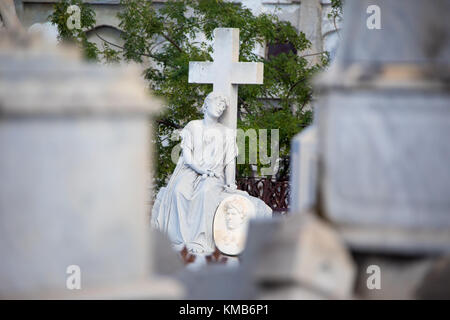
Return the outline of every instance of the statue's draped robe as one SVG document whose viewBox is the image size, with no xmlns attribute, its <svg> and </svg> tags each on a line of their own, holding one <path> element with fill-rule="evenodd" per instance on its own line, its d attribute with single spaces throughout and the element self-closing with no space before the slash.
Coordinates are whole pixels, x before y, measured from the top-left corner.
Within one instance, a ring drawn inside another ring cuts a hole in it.
<svg viewBox="0 0 450 320">
<path fill-rule="evenodd" d="M 160 230 L 168 235 L 174 247 L 179 250 L 185 246 L 191 251 L 209 253 L 214 251 L 215 247 L 212 234 L 214 216 L 218 203 L 231 194 L 224 192 L 225 179 L 223 170 L 237 155 L 237 147 L 234 131 L 219 123 L 211 126 L 205 126 L 202 120 L 195 120 L 188 123 L 180 133 L 182 140 L 181 145 L 182 153 L 167 186 L 161 189 L 157 196 L 152 212 L 152 226 Z M 217 173 L 220 177 L 202 177 L 187 165 L 185 155 L 188 151 L 197 164 L 204 169 L 209 169 Z M 260 216 L 271 216 L 271 209 L 260 200 L 256 198 L 248 196 L 255 206 Z"/>
</svg>

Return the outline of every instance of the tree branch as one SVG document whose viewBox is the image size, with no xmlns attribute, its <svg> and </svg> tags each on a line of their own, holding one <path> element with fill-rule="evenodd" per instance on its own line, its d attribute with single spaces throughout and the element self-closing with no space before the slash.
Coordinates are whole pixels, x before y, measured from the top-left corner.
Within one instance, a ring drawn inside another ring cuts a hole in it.
<svg viewBox="0 0 450 320">
<path fill-rule="evenodd" d="M 123 50 L 125 49 L 123 47 L 113 43 L 107 40 L 102 37 L 95 31 L 94 32 L 99 39 L 108 44 Z"/>
<path fill-rule="evenodd" d="M 324 54 L 328 51 L 322 51 L 322 52 L 307 54 L 300 56 L 299 57 L 299 58 L 303 58 L 305 57 L 318 55 L 323 54 Z"/>
<path fill-rule="evenodd" d="M 166 119 L 160 119 L 156 121 L 159 124 L 163 124 L 169 127 L 176 129 L 180 129 L 182 127 L 178 125 L 177 125 L 170 121 Z"/>
<path fill-rule="evenodd" d="M 251 113 L 247 106 L 245 102 L 242 98 L 238 96 L 239 101 L 240 99 L 241 105 L 245 110 L 246 110 L 248 114 L 252 114 Z"/>
<path fill-rule="evenodd" d="M 179 52 L 184 53 L 184 52 L 181 48 L 175 41 L 165 34 L 163 33 L 161 33 L 162 36 L 174 46 L 175 46 L 175 47 Z"/>
<path fill-rule="evenodd" d="M 289 99 L 290 95 L 291 95 L 292 91 L 296 86 L 302 82 L 303 82 L 307 79 L 304 77 L 302 78 L 296 82 L 290 87 L 286 96 L 286 99 Z"/>
</svg>

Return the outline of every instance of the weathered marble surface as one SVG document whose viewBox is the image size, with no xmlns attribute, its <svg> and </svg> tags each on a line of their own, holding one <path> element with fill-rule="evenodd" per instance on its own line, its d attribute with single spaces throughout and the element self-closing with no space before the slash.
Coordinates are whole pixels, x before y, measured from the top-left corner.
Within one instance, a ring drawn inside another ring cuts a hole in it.
<svg viewBox="0 0 450 320">
<path fill-rule="evenodd" d="M 325 159 L 325 189 L 327 210 L 332 218 L 343 223 L 413 227 L 450 228 L 450 200 L 448 196 L 450 188 L 450 171 L 447 166 L 450 155 L 450 147 L 446 138 L 450 133 L 450 95 L 394 92 L 333 92 L 327 98 L 327 104 L 322 106 L 324 117 L 320 119 L 328 124 L 322 131 L 324 161 Z"/>
</svg>

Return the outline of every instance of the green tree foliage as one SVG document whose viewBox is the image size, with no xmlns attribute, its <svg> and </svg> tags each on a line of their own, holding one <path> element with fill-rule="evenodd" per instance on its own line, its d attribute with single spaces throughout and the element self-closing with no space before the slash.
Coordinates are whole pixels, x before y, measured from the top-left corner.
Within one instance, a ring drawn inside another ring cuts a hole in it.
<svg viewBox="0 0 450 320">
<path fill-rule="evenodd" d="M 85 56 L 88 60 L 97 60 L 99 52 L 95 44 L 88 41 L 85 31 L 95 26 L 95 13 L 92 8 L 81 0 L 61 0 L 61 2 L 54 4 L 54 12 L 49 17 L 49 21 L 53 24 L 57 26 L 60 40 L 64 42 L 74 42 L 82 48 Z M 70 5 L 77 5 L 80 9 L 80 19 L 81 29 L 68 29 L 67 22 L 71 15 L 66 11 Z"/>
<path fill-rule="evenodd" d="M 68 30 L 65 26 L 65 10 L 70 3 L 79 3 L 81 0 L 64 0 L 55 4 L 55 9 L 50 18 L 52 22 L 58 25 L 61 38 L 72 37 L 82 44 L 86 50 L 108 61 L 119 59 L 143 63 L 146 67 L 144 75 L 153 91 L 167 101 L 167 109 L 157 119 L 155 142 L 158 155 L 157 163 L 156 184 L 159 187 L 165 184 L 175 165 L 171 159 L 172 148 L 180 142 L 174 138 L 176 133 L 190 121 L 201 117 L 200 108 L 206 95 L 212 90 L 212 85 L 188 84 L 188 69 L 189 61 L 212 61 L 212 42 L 214 29 L 220 27 L 240 28 L 240 61 L 255 61 L 264 63 L 264 85 L 239 85 L 238 118 L 238 127 L 244 129 L 250 128 L 279 129 L 280 139 L 280 157 L 286 160 L 276 178 L 285 179 L 288 173 L 288 163 L 291 138 L 311 122 L 312 114 L 306 107 L 312 96 L 312 90 L 308 81 L 314 73 L 327 63 L 327 55 L 321 55 L 322 64 L 312 65 L 300 53 L 310 47 L 310 42 L 288 22 L 280 21 L 277 16 L 270 14 L 253 15 L 251 11 L 241 5 L 221 0 L 169 0 L 157 10 L 150 0 L 121 0 L 122 9 L 118 15 L 122 32 L 123 46 L 106 42 L 104 49 L 99 49 L 93 44 L 86 45 L 85 35 Z M 267 57 L 254 54 L 255 45 L 289 44 L 296 50 Z M 238 175 L 245 176 L 251 172 L 249 164 L 238 165 Z M 91 11 L 87 11 L 83 25 L 85 31 L 94 24 L 86 16 L 92 17 Z M 198 34 L 204 34 L 204 41 L 197 38 Z M 259 169 L 263 166 L 258 162 Z"/>
</svg>

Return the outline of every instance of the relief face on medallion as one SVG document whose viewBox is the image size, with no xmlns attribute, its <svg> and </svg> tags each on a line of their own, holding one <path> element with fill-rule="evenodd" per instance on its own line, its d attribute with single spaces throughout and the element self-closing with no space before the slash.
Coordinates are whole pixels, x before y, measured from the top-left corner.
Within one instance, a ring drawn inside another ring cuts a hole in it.
<svg viewBox="0 0 450 320">
<path fill-rule="evenodd" d="M 218 250 L 227 255 L 239 255 L 244 250 L 246 239 L 249 218 L 250 219 L 255 216 L 255 208 L 252 202 L 244 196 L 238 195 L 233 195 L 222 200 L 217 209 L 215 214 L 213 227 L 214 241 Z"/>
</svg>

